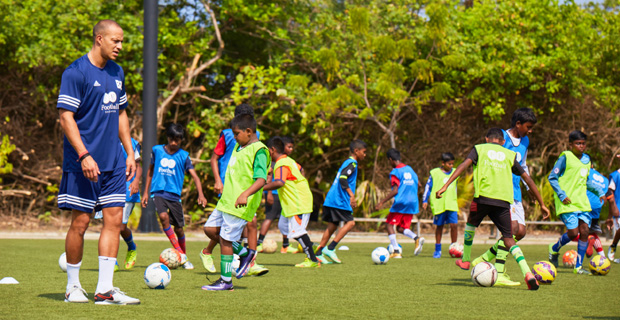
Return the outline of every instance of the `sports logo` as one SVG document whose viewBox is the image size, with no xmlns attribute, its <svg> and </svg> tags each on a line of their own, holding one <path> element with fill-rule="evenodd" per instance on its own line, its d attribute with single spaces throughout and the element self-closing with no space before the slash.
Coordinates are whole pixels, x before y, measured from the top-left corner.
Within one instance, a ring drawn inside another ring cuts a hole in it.
<svg viewBox="0 0 620 320">
<path fill-rule="evenodd" d="M 116 101 L 117 97 L 117 96 L 115 92 L 108 92 L 110 93 L 105 93 L 103 98 L 103 102 L 104 104 L 113 103 Z"/>
<path fill-rule="evenodd" d="M 99 82 L 98 81 L 94 81 L 96 82 L 92 85 L 95 87 L 97 87 L 101 86 Z"/>
<path fill-rule="evenodd" d="M 516 152 L 516 158 L 517 162 L 521 162 L 522 158 L 522 156 L 520 152 Z"/>
<path fill-rule="evenodd" d="M 559 174 L 559 170 L 560 172 L 559 168 L 556 167 L 553 171 L 555 174 Z"/>
<path fill-rule="evenodd" d="M 115 80 L 117 88 L 120 90 L 122 90 L 122 81 L 116 80 Z"/>
<path fill-rule="evenodd" d="M 487 154 L 488 157 L 492 160 L 500 161 L 504 161 L 506 158 L 506 154 L 501 151 L 499 151 L 489 150 Z"/>
<path fill-rule="evenodd" d="M 596 182 L 604 183 L 604 177 L 600 175 L 596 174 L 593 175 L 593 180 L 598 181 Z"/>
<path fill-rule="evenodd" d="M 237 158 L 234 156 L 230 158 L 228 165 L 230 167 L 235 165 Z"/>
<path fill-rule="evenodd" d="M 448 183 L 446 182 L 450 179 L 447 177 L 446 176 L 443 180 L 443 184 Z"/>
<path fill-rule="evenodd" d="M 171 169 L 175 167 L 176 165 L 176 163 L 174 159 L 170 159 L 164 158 L 160 160 L 160 165 L 165 168 L 169 168 Z"/>
<path fill-rule="evenodd" d="M 407 172 L 405 172 L 404 175 L 404 179 L 409 180 L 413 179 L 412 178 L 412 177 L 411 173 Z"/>
<path fill-rule="evenodd" d="M 588 174 L 588 170 L 586 168 L 582 168 L 580 171 L 580 175 L 583 177 L 586 177 Z"/>
</svg>

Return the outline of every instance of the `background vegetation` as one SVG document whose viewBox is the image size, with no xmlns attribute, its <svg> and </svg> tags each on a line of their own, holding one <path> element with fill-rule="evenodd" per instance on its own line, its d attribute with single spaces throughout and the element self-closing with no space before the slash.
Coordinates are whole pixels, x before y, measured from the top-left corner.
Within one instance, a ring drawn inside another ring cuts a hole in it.
<svg viewBox="0 0 620 320">
<path fill-rule="evenodd" d="M 290 134 L 297 142 L 294 158 L 303 165 L 314 188 L 317 205 L 347 153 L 350 139 L 361 138 L 369 144 L 368 157 L 360 168 L 360 206 L 355 215 L 370 216 L 376 200 L 389 188 L 387 176 L 390 169 L 384 155 L 387 148 L 398 147 L 403 153 L 405 162 L 411 165 L 425 183 L 429 170 L 438 165 L 440 152 L 451 151 L 461 160 L 490 126 L 509 127 L 511 112 L 520 107 L 532 107 L 539 117 L 528 156 L 532 175 L 548 200 L 552 191 L 544 179 L 560 152 L 567 147 L 567 132 L 578 128 L 589 134 L 589 150 L 599 170 L 606 174 L 617 167 L 612 157 L 620 151 L 619 137 L 620 23 L 618 1 L 605 1 L 604 5 L 579 6 L 571 1 L 516 0 L 512 1 L 438 1 L 415 0 L 321 1 L 184 0 L 159 2 L 159 129 L 173 121 L 186 125 L 188 132 L 184 147 L 194 159 L 204 185 L 213 185 L 208 161 L 221 131 L 228 123 L 235 105 L 244 101 L 256 107 L 262 137 Z M 0 149 L 0 212 L 28 223 L 52 222 L 61 214 L 56 208 L 56 194 L 61 175 L 62 135 L 55 108 L 62 70 L 91 48 L 91 27 L 97 20 L 108 18 L 117 20 L 125 30 L 124 48 L 117 62 L 125 69 L 133 137 L 141 141 L 142 49 L 142 1 L 67 0 L 60 2 L 48 0 L 0 1 L 0 136 L 5 138 Z M 195 204 L 196 195 L 189 183 L 183 195 L 186 208 L 196 223 L 206 216 Z M 463 189 L 461 201 L 464 207 L 472 193 Z M 533 220 L 540 218 L 538 210 L 527 210 Z M 211 202 L 216 201 L 211 189 L 207 191 Z"/>
</svg>

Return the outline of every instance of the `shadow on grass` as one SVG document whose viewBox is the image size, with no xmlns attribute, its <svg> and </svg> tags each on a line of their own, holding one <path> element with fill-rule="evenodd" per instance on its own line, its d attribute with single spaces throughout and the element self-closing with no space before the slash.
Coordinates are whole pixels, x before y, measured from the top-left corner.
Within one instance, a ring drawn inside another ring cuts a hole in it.
<svg viewBox="0 0 620 320">
<path fill-rule="evenodd" d="M 610 320 L 617 319 L 615 320 L 620 319 L 620 316 L 585 316 L 582 318 L 589 319 L 606 319 Z"/>
<path fill-rule="evenodd" d="M 62 301 L 64 302 L 65 298 L 65 294 L 63 293 L 46 293 L 42 294 L 39 294 L 38 297 L 49 299 L 51 300 Z"/>
</svg>

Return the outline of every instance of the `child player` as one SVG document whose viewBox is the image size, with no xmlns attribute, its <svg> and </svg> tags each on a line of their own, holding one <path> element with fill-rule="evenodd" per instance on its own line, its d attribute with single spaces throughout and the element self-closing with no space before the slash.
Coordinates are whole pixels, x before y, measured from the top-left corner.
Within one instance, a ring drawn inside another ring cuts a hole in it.
<svg viewBox="0 0 620 320">
<path fill-rule="evenodd" d="M 231 128 L 226 128 L 220 134 L 220 138 L 215 148 L 210 162 L 215 179 L 214 191 L 220 196 L 222 192 L 225 179 L 226 170 L 236 144 L 233 132 Z M 211 273 L 215 273 L 216 269 L 213 261 L 212 252 L 214 248 L 219 242 L 210 240 L 208 245 L 200 253 L 200 258 L 205 269 Z M 252 229 L 251 236 L 248 241 L 251 248 L 256 249 L 256 218 L 247 224 L 244 233 L 248 233 L 248 229 Z M 234 117 L 245 114 L 254 117 L 254 109 L 248 104 L 242 103 L 235 108 Z M 259 276 L 265 274 L 270 270 L 254 262 L 250 269 L 249 274 Z M 207 227 L 205 223 L 204 231 L 207 236 Z M 260 132 L 256 131 L 257 138 L 260 138 Z"/>
<path fill-rule="evenodd" d="M 219 291 L 224 290 L 233 290 L 232 279 L 232 272 L 233 252 L 240 255 L 240 263 L 237 273 L 237 278 L 243 277 L 248 271 L 256 256 L 256 251 L 250 248 L 245 255 L 241 254 L 241 250 L 246 250 L 238 242 L 247 223 L 253 219 L 262 199 L 262 189 L 266 182 L 267 172 L 270 165 L 270 158 L 267 147 L 258 140 L 256 133 L 256 120 L 249 113 L 234 117 L 230 124 L 237 142 L 230 159 L 226 172 L 223 191 L 216 207 L 209 217 L 205 227 L 205 231 L 210 239 L 220 243 L 221 251 L 221 277 L 210 285 L 202 286 L 203 290 Z"/>
<path fill-rule="evenodd" d="M 206 206 L 207 202 L 203 194 L 201 183 L 197 175 L 187 151 L 181 149 L 180 145 L 184 138 L 184 130 L 181 125 L 173 123 L 166 129 L 168 144 L 153 146 L 152 151 L 151 162 L 147 176 L 145 190 L 150 190 L 150 196 L 155 205 L 163 230 L 174 248 L 181 253 L 181 263 L 185 269 L 193 269 L 193 265 L 188 261 L 186 253 L 185 236 L 183 228 L 185 224 L 183 210 L 181 202 L 181 193 L 186 171 L 190 174 L 195 184 L 198 194 L 198 205 Z M 142 206 L 147 207 L 149 195 L 145 194 L 142 198 Z"/>
<path fill-rule="evenodd" d="M 387 157 L 393 169 L 390 173 L 390 180 L 392 187 L 392 191 L 382 200 L 376 205 L 375 210 L 379 210 L 387 201 L 393 198 L 395 199 L 386 218 L 388 237 L 393 248 L 394 248 L 390 258 L 402 258 L 402 254 L 400 250 L 400 246 L 397 241 L 395 231 L 397 231 L 414 240 L 416 244 L 414 254 L 417 255 L 422 251 L 422 247 L 424 243 L 424 238 L 421 238 L 410 230 L 411 221 L 413 216 L 419 213 L 418 192 L 418 177 L 414 170 L 409 166 L 401 162 L 401 157 L 400 152 L 396 149 L 392 148 L 387 151 Z"/>
<path fill-rule="evenodd" d="M 540 205 L 545 218 L 549 216 L 549 211 L 544 204 L 541 196 L 532 180 L 518 163 L 516 153 L 502 147 L 504 143 L 504 136 L 502 130 L 498 128 L 492 128 L 487 132 L 486 139 L 487 143 L 476 145 L 462 164 L 458 166 L 454 173 L 437 193 L 435 197 L 440 198 L 454 180 L 473 163 L 474 169 L 474 186 L 475 190 L 474 199 L 477 208 L 469 215 L 464 234 L 464 247 L 463 258 L 456 261 L 457 266 L 465 270 L 469 270 L 470 262 L 471 248 L 476 229 L 487 214 L 501 232 L 505 245 L 517 262 L 530 290 L 537 290 L 539 285 L 536 279 L 531 273 L 521 250 L 513 238 L 510 220 L 510 205 L 514 200 L 513 190 L 511 182 L 513 173 L 520 175 L 529 187 Z"/>
<path fill-rule="evenodd" d="M 616 258 L 615 256 L 617 245 L 620 239 L 620 214 L 619 205 L 616 201 L 616 199 L 620 199 L 620 169 L 611 173 L 609 177 L 609 188 L 606 195 L 610 205 L 609 208 L 608 218 L 606 222 L 609 227 L 615 235 L 609 248 L 607 256 L 608 258 L 616 263 L 620 263 L 620 258 Z M 620 158 L 620 155 L 615 157 Z"/>
<path fill-rule="evenodd" d="M 587 189 L 591 189 L 599 199 L 604 196 L 603 191 L 588 181 L 590 166 L 590 157 L 585 153 L 587 137 L 585 133 L 576 130 L 569 133 L 569 145 L 571 149 L 561 153 L 548 178 L 550 184 L 554 191 L 556 213 L 566 226 L 567 230 L 559 239 L 557 243 L 549 245 L 549 261 L 557 267 L 560 248 L 579 236 L 577 261 L 573 270 L 575 274 L 591 274 L 588 270 L 581 267 L 587 247 L 587 242 L 591 220 L 590 213 L 591 209 L 587 194 Z"/>
<path fill-rule="evenodd" d="M 335 263 L 341 263 L 341 261 L 337 256 L 335 250 L 337 245 L 350 230 L 354 227 L 355 223 L 352 213 L 353 209 L 356 205 L 355 192 L 357 175 L 358 161 L 362 161 L 366 156 L 366 151 L 367 147 L 366 143 L 360 140 L 353 140 L 350 145 L 350 156 L 341 166 L 327 194 L 323 207 L 323 221 L 327 222 L 328 226 L 325 231 L 316 252 L 317 257 L 321 263 L 326 264 L 332 263 L 322 256 L 324 255 Z M 339 222 L 344 222 L 344 225 L 326 249 L 325 247 L 332 234 L 336 231 Z"/>
<path fill-rule="evenodd" d="M 435 236 L 436 242 L 433 258 L 441 258 L 441 242 L 444 224 L 450 224 L 451 244 L 455 244 L 457 240 L 458 228 L 458 201 L 456 184 L 450 185 L 443 197 L 439 199 L 435 197 L 436 192 L 441 188 L 448 179 L 454 172 L 453 168 L 455 159 L 452 153 L 441 153 L 441 166 L 430 171 L 423 198 L 423 209 L 426 210 L 430 201 L 431 211 L 434 217 L 433 222 L 436 226 Z"/>
<path fill-rule="evenodd" d="M 132 269 L 135 264 L 137 256 L 137 250 L 136 245 L 133 240 L 132 230 L 127 227 L 128 220 L 134 209 L 135 203 L 140 203 L 140 196 L 139 181 L 141 180 L 142 172 L 142 167 L 140 164 L 141 157 L 140 152 L 140 144 L 133 138 L 131 138 L 132 147 L 134 151 L 134 155 L 137 167 L 136 174 L 132 179 L 126 182 L 126 200 L 123 212 L 122 225 L 120 234 L 127 245 L 128 249 L 125 261 L 125 269 Z M 95 219 L 103 219 L 103 211 L 97 211 L 95 215 Z M 127 158 L 127 154 L 124 148 L 122 148 L 125 159 Z M 118 271 L 118 262 L 114 266 L 114 271 Z"/>
<path fill-rule="evenodd" d="M 594 194 L 591 190 L 587 190 L 587 194 L 591 209 L 590 214 L 592 221 L 589 229 L 588 246 L 586 250 L 586 255 L 588 258 L 592 256 L 595 249 L 600 256 L 605 256 L 605 254 L 598 234 L 602 234 L 602 230 L 600 227 L 599 222 L 601 210 L 604 204 L 604 200 L 602 200 Z M 603 193 L 607 193 L 609 184 L 609 180 L 595 169 L 593 162 L 592 164 L 588 178 L 589 182 L 597 186 Z"/>
<path fill-rule="evenodd" d="M 262 222 L 259 235 L 257 251 L 262 252 L 263 251 L 262 244 L 266 236 L 273 221 L 281 215 L 282 209 L 277 189 L 274 189 L 270 192 L 265 192 L 266 197 L 265 214 L 265 220 Z M 280 228 L 281 224 L 286 230 L 287 226 L 287 222 L 280 221 L 278 226 L 282 235 L 282 244 L 281 253 L 298 253 L 297 249 L 289 246 L 289 240 L 286 234 Z M 294 142 L 292 138 L 288 137 L 278 137 L 284 144 L 284 154 L 290 156 L 294 149 Z M 268 184 L 272 181 L 273 176 L 271 173 L 268 177 Z M 275 167 L 275 162 L 272 162 L 272 167 Z M 303 176 L 303 170 L 301 167 L 300 170 Z"/>
<path fill-rule="evenodd" d="M 504 140 L 503 147 L 515 152 L 517 157 L 517 161 L 522 167 L 525 173 L 530 175 L 526 163 L 527 151 L 529 144 L 529 135 L 537 121 L 535 114 L 530 108 L 519 108 L 513 114 L 511 120 L 511 128 L 507 130 L 503 130 Z M 519 286 L 520 282 L 512 281 L 506 272 L 505 266 L 505 262 L 508 255 L 508 251 L 502 240 L 500 239 L 482 255 L 472 261 L 472 265 L 474 266 L 483 261 L 490 261 L 495 258 L 496 259 L 495 266 L 498 273 L 498 278 L 495 285 L 500 286 Z M 521 177 L 513 173 L 512 178 L 514 194 L 514 201 L 510 206 L 511 228 L 516 242 L 520 241 L 526 234 L 525 214 L 522 202 L 522 194 L 520 185 Z"/>
<path fill-rule="evenodd" d="M 299 165 L 285 153 L 284 143 L 280 137 L 274 137 L 269 142 L 269 149 L 272 159 L 276 159 L 276 164 L 273 173 L 273 181 L 267 184 L 264 189 L 268 191 L 270 190 L 279 189 L 279 194 L 282 207 L 282 215 L 280 218 L 279 226 L 282 233 L 298 241 L 302 247 L 307 256 L 304 262 L 294 265 L 297 267 L 319 267 L 320 265 L 313 251 L 313 244 L 308 235 L 306 229 L 313 207 L 312 194 L 307 180 L 301 173 Z"/>
</svg>

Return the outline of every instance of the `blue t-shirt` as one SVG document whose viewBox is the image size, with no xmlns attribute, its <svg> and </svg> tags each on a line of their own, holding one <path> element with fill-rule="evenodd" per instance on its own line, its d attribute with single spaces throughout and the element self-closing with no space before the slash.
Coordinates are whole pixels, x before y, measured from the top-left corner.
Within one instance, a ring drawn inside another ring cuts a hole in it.
<svg viewBox="0 0 620 320">
<path fill-rule="evenodd" d="M 606 193 L 609 186 L 609 180 L 603 175 L 597 171 L 593 168 L 591 168 L 589 173 L 588 180 L 591 183 L 595 185 L 605 193 Z M 594 210 L 602 208 L 603 204 L 599 197 L 596 196 L 592 191 L 588 190 L 587 193 L 591 208 Z"/>
<path fill-rule="evenodd" d="M 504 136 L 505 142 L 503 147 L 513 151 L 516 153 L 516 160 L 525 170 L 526 166 L 526 161 L 527 151 L 529 144 L 529 140 L 528 136 L 520 138 L 520 143 L 516 146 L 510 135 L 506 130 L 502 130 Z M 513 173 L 512 176 L 514 194 L 514 198 L 515 202 L 522 202 L 522 195 L 520 185 L 521 177 Z"/>
<path fill-rule="evenodd" d="M 406 214 L 415 214 L 419 213 L 418 188 L 418 177 L 414 170 L 409 165 L 399 168 L 395 168 L 391 171 L 390 176 L 395 176 L 399 181 L 398 192 L 394 198 L 394 202 L 390 209 L 390 212 Z"/>
<path fill-rule="evenodd" d="M 620 198 L 620 187 L 619 189 L 620 183 L 620 170 L 619 170 L 612 172 L 609 177 L 609 189 L 613 190 L 613 195 L 616 200 L 615 203 L 619 210 L 620 210 Z"/>
<path fill-rule="evenodd" d="M 348 158 L 341 166 L 327 194 L 325 201 L 323 205 L 329 207 L 353 212 L 350 203 L 350 196 L 342 187 L 339 182 L 340 177 L 344 175 L 347 179 L 348 184 L 354 195 L 356 190 L 357 166 L 357 161 L 352 158 Z M 343 173 L 342 171 L 352 163 L 354 164 L 354 168 L 349 168 L 350 172 Z"/>
<path fill-rule="evenodd" d="M 126 202 L 140 202 L 140 194 L 139 192 L 132 195 L 130 195 L 129 185 L 135 180 L 136 176 L 134 174 L 134 176 L 131 180 L 126 183 Z M 136 161 L 141 158 L 140 154 L 141 150 L 141 147 L 139 143 L 133 138 L 131 138 L 132 148 L 134 152 L 134 158 Z M 127 160 L 127 154 L 124 148 L 122 146 L 121 151 L 122 150 L 124 157 L 123 159 Z"/>
<path fill-rule="evenodd" d="M 97 67 L 92 64 L 86 54 L 72 63 L 63 73 L 58 100 L 57 107 L 74 112 L 74 117 L 82 140 L 87 150 L 96 162 L 101 172 L 108 172 L 121 167 L 125 167 L 119 142 L 119 111 L 128 107 L 124 83 L 125 78 L 122 68 L 113 61 L 109 60 L 103 69 Z M 63 172 L 82 172 L 82 167 L 78 161 L 78 154 L 65 136 L 64 138 L 63 167 Z"/>
<path fill-rule="evenodd" d="M 150 191 L 151 197 L 160 196 L 168 200 L 175 201 L 179 201 L 183 186 L 185 174 L 188 170 L 193 169 L 193 165 L 187 151 L 180 149 L 173 154 L 168 154 L 165 150 L 163 145 L 156 145 L 152 149 L 151 163 L 154 167 Z"/>
</svg>

